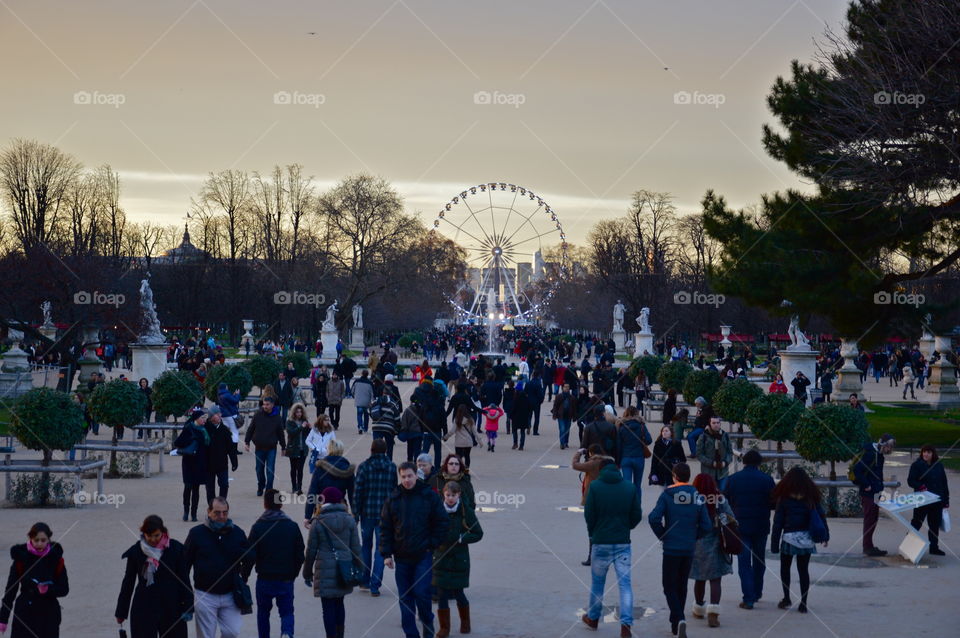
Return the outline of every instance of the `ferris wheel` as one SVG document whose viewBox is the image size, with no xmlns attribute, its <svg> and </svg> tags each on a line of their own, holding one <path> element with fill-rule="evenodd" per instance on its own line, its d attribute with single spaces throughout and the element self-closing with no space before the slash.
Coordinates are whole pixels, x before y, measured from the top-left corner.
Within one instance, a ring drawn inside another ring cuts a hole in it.
<svg viewBox="0 0 960 638">
<path fill-rule="evenodd" d="M 548 204 L 531 190 L 514 184 L 490 182 L 467 188 L 451 199 L 436 216 L 432 230 L 454 241 L 466 250 L 467 280 L 450 300 L 461 322 L 489 323 L 509 321 L 521 325 L 529 323 L 555 291 L 567 269 L 567 250 L 566 235 L 558 216 Z"/>
</svg>

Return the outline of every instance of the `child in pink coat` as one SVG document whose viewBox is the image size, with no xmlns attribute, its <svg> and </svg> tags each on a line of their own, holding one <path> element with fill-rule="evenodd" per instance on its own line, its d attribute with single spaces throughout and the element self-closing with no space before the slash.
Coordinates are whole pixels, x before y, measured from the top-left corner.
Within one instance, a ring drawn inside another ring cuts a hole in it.
<svg viewBox="0 0 960 638">
<path fill-rule="evenodd" d="M 504 414 L 504 410 L 495 404 L 490 404 L 483 412 L 485 416 L 485 429 L 488 441 L 488 452 L 495 452 L 495 443 L 497 436 L 497 432 L 499 428 L 499 420 Z"/>
</svg>

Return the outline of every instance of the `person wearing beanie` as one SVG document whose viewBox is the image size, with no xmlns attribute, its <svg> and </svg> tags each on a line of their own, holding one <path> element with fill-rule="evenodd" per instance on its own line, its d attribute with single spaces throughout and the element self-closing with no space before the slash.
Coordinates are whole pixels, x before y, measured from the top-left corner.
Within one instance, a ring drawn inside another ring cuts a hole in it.
<svg viewBox="0 0 960 638">
<path fill-rule="evenodd" d="M 862 544 L 864 554 L 868 556 L 885 556 L 887 552 L 876 547 L 873 541 L 873 536 L 879 517 L 879 507 L 877 500 L 883 492 L 883 468 L 885 455 L 891 453 L 895 446 L 896 442 L 892 434 L 884 433 L 877 442 L 867 443 L 860 454 L 859 458 L 855 457 L 853 467 L 854 482 L 858 487 L 864 516 L 863 521 Z"/>
<path fill-rule="evenodd" d="M 772 507 L 772 495 L 775 485 L 773 478 L 759 468 L 763 458 L 758 450 L 751 449 L 744 454 L 742 460 L 745 468 L 729 476 L 724 494 L 732 509 L 744 547 L 738 557 L 738 571 L 742 593 L 742 601 L 739 606 L 743 609 L 753 609 L 754 604 L 762 597 L 765 568 L 765 556 L 767 539 L 770 532 L 770 515 Z"/>
<path fill-rule="evenodd" d="M 210 442 L 210 435 L 205 427 L 206 413 L 201 410 L 194 410 L 185 424 L 183 429 L 173 444 L 174 450 L 170 453 L 182 457 L 183 505 L 183 521 L 187 521 L 189 516 L 193 522 L 197 521 L 197 512 L 199 504 L 200 485 L 207 485 L 209 472 L 208 457 Z"/>
<path fill-rule="evenodd" d="M 343 490 L 331 486 L 323 489 L 319 494 L 319 508 L 311 522 L 303 571 L 304 583 L 313 590 L 314 596 L 321 599 L 324 628 L 327 637 L 344 636 L 346 623 L 344 597 L 353 592 L 353 586 L 342 586 L 338 572 L 338 560 L 352 559 L 355 566 L 362 569 L 362 562 L 359 558 L 361 549 L 356 522 L 343 503 Z"/>
</svg>

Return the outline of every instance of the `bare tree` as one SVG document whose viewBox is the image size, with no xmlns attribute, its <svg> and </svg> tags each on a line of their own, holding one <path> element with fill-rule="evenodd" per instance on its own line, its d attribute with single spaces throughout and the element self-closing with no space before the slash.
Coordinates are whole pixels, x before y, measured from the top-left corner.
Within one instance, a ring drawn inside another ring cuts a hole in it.
<svg viewBox="0 0 960 638">
<path fill-rule="evenodd" d="M 289 258 L 291 262 L 296 260 L 300 253 L 301 244 L 300 239 L 301 224 L 308 213 L 314 206 L 315 197 L 312 177 L 303 177 L 302 172 L 303 167 L 299 164 L 294 164 L 286 166 L 285 180 L 287 199 L 289 206 L 291 238 L 290 243 Z"/>
<path fill-rule="evenodd" d="M 233 263 L 248 250 L 249 224 L 247 219 L 251 202 L 251 182 L 246 172 L 235 170 L 226 170 L 215 174 L 211 172 L 202 186 L 198 201 L 194 203 L 193 209 L 201 216 L 223 215 L 223 223 L 218 226 L 224 231 L 226 250 L 224 255 Z"/>
<path fill-rule="evenodd" d="M 257 244 L 260 248 L 259 253 L 267 262 L 279 262 L 285 254 L 284 245 L 284 222 L 288 206 L 288 199 L 286 195 L 282 170 L 279 166 L 275 166 L 270 179 L 265 179 L 258 173 L 254 173 L 251 209 L 253 213 L 255 227 L 259 233 Z"/>
<path fill-rule="evenodd" d="M 71 156 L 50 145 L 18 138 L 0 153 L 0 176 L 3 196 L 11 210 L 14 232 L 26 251 L 48 243 L 55 235 L 61 217 L 61 208 L 70 185 L 76 180 L 82 165 Z"/>
</svg>

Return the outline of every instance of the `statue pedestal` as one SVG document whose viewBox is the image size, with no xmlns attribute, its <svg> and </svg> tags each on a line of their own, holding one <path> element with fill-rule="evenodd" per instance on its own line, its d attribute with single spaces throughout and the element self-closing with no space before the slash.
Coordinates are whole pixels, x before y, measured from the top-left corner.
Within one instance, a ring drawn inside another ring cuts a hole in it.
<svg viewBox="0 0 960 638">
<path fill-rule="evenodd" d="M 0 369 L 0 396 L 7 398 L 16 398 L 27 392 L 33 388 L 33 379 L 28 360 L 28 354 L 15 345 L 0 357 L 1 362 Z"/>
<path fill-rule="evenodd" d="M 251 332 L 253 330 L 254 320 L 248 319 L 243 319 L 242 321 L 244 333 L 241 337 L 240 346 L 245 353 L 247 343 L 249 343 L 251 350 L 253 350 L 254 342 L 254 338 Z"/>
<path fill-rule="evenodd" d="M 930 376 L 926 384 L 927 402 L 933 409 L 940 410 L 952 409 L 960 406 L 960 393 L 954 372 L 955 366 L 948 360 L 946 355 L 952 352 L 950 336 L 937 336 L 935 337 L 935 350 L 940 353 L 940 358 L 930 366 Z"/>
<path fill-rule="evenodd" d="M 41 325 L 38 329 L 41 335 L 51 340 L 56 340 L 57 332 L 56 326 L 52 325 Z"/>
<path fill-rule="evenodd" d="M 787 350 L 780 351 L 781 367 L 780 371 L 787 386 L 788 392 L 792 392 L 792 387 L 791 382 L 796 376 L 797 372 L 802 372 L 811 382 L 807 389 L 808 393 L 807 405 L 811 404 L 809 396 L 810 390 L 814 389 L 814 385 L 816 378 L 816 361 L 818 354 L 816 351 L 810 349 L 802 350 Z"/>
<path fill-rule="evenodd" d="M 634 357 L 642 356 L 645 354 L 654 354 L 654 336 L 652 332 L 640 332 L 635 335 Z"/>
<path fill-rule="evenodd" d="M 856 360 L 859 353 L 856 341 L 843 339 L 841 347 L 841 356 L 844 360 L 843 366 L 837 373 L 838 379 L 834 386 L 834 394 L 838 395 L 838 400 L 844 401 L 848 399 L 849 394 L 856 393 L 859 397 L 863 390 L 863 385 L 860 378 L 861 372 L 856 366 Z"/>
<path fill-rule="evenodd" d="M 167 368 L 167 343 L 135 343 L 130 344 L 132 359 L 131 381 L 138 383 L 140 378 L 146 378 L 151 385 Z"/>
<path fill-rule="evenodd" d="M 338 341 L 338 334 L 336 330 L 327 330 L 325 329 L 321 331 L 322 355 L 323 358 L 332 360 L 336 358 L 337 354 L 336 348 Z"/>
<path fill-rule="evenodd" d="M 615 350 L 618 352 L 625 352 L 626 332 L 622 330 L 617 331 L 613 331 L 612 336 L 615 346 Z"/>
<path fill-rule="evenodd" d="M 919 343 L 919 352 L 929 361 L 935 350 L 935 339 L 933 335 L 926 331 L 924 331 Z"/>
<path fill-rule="evenodd" d="M 351 337 L 348 349 L 362 352 L 365 346 L 364 341 L 364 329 L 355 327 L 351 329 Z"/>
</svg>

